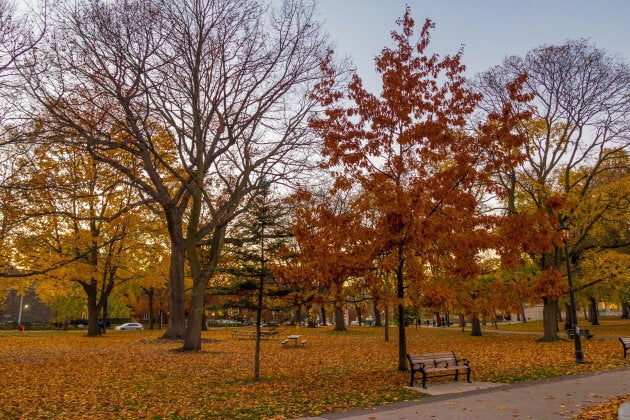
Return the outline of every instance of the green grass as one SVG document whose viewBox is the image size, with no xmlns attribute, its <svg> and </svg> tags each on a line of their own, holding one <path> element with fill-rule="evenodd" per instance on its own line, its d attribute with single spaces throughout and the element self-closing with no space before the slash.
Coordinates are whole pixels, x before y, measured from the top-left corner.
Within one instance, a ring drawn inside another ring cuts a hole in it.
<svg viewBox="0 0 630 420">
<path fill-rule="evenodd" d="M 618 317 L 599 317 L 599 321 L 600 325 L 592 325 L 582 317 L 578 317 L 578 323 L 581 329 L 589 329 L 591 334 L 602 336 L 609 336 L 630 337 L 630 321 L 621 319 Z M 508 323 L 499 323 L 496 329 L 502 331 L 541 333 L 543 332 L 543 323 L 539 320 L 534 321 L 529 321 L 525 323 L 515 321 Z M 492 330 L 496 328 L 489 323 L 485 326 L 481 326 L 483 330 Z M 564 333 L 564 322 L 558 323 L 559 332 Z"/>
</svg>

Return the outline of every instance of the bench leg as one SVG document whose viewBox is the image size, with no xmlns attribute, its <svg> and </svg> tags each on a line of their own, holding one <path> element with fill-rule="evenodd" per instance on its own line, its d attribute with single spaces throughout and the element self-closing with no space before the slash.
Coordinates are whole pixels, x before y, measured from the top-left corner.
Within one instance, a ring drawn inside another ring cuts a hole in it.
<svg viewBox="0 0 630 420">
<path fill-rule="evenodd" d="M 467 371 L 467 382 L 470 383 L 471 383 L 470 376 L 470 372 L 471 374 L 470 367 Z"/>
<path fill-rule="evenodd" d="M 455 371 L 454 381 L 458 381 L 459 375 L 459 371 L 457 368 Z"/>
<path fill-rule="evenodd" d="M 426 389 L 426 374 L 423 373 L 422 378 L 422 388 L 425 389 Z"/>
</svg>

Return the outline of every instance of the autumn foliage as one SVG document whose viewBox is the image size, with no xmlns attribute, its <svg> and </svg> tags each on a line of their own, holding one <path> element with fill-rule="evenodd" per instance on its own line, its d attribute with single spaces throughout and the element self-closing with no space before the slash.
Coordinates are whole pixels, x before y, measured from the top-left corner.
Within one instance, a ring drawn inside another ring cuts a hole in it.
<svg viewBox="0 0 630 420">
<path fill-rule="evenodd" d="M 415 23 L 409 9 L 397 23 L 401 31 L 391 33 L 395 48 L 384 48 L 374 63 L 381 78 L 382 90 L 378 96 L 365 89 L 359 76 L 355 74 L 347 87 L 336 87 L 332 69 L 324 68 L 331 79 L 320 84 L 313 94 L 326 110 L 310 120 L 311 126 L 323 139 L 324 166 L 331 171 L 337 189 L 358 191 L 352 207 L 358 220 L 371 228 L 373 241 L 364 249 L 377 270 L 395 277 L 395 303 L 399 319 L 404 319 L 405 290 L 437 275 L 439 283 L 472 278 L 479 273 L 479 252 L 493 246 L 492 231 L 497 222 L 495 217 L 480 214 L 481 196 L 488 191 L 498 193 L 490 174 L 515 166 L 522 158 L 520 148 L 526 139 L 515 128 L 530 115 L 507 103 L 500 111 L 489 114 L 487 119 L 471 130 L 468 122 L 481 96 L 467 88 L 461 51 L 454 55 L 441 57 L 428 51 L 432 21 L 426 19 L 418 37 L 414 35 Z M 510 98 L 517 103 L 528 100 L 530 96 L 520 93 L 526 77 L 522 76 L 507 85 Z M 401 323 L 399 327 L 399 369 L 405 370 L 405 334 Z M 416 288 L 419 294 L 429 295 L 442 288 Z M 467 316 L 473 313 L 467 308 Z"/>
</svg>

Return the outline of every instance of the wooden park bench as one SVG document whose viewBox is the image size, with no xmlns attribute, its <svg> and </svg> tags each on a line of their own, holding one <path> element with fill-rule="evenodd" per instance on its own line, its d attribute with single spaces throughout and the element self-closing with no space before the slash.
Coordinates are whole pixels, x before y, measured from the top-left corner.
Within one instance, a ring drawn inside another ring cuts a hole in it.
<svg viewBox="0 0 630 420">
<path fill-rule="evenodd" d="M 256 335 L 256 331 L 252 331 L 250 330 L 246 331 L 238 330 L 234 330 L 233 333 L 233 338 L 238 339 L 244 338 L 245 339 L 255 339 Z"/>
<path fill-rule="evenodd" d="M 279 335 L 279 331 L 278 331 L 274 329 L 272 330 L 260 330 L 261 338 L 274 338 Z"/>
<path fill-rule="evenodd" d="M 620 337 L 619 339 L 622 344 L 624 352 L 624 358 L 626 358 L 627 354 L 627 353 L 630 349 L 630 338 L 626 338 Z"/>
<path fill-rule="evenodd" d="M 589 339 L 593 338 L 593 334 L 590 333 L 589 329 L 580 329 L 580 333 L 579 331 L 580 336 L 584 337 L 588 339 Z M 573 331 L 569 329 L 569 330 L 566 331 L 567 333 L 568 338 L 571 338 L 571 340 L 574 336 Z"/>
<path fill-rule="evenodd" d="M 256 330 L 233 330 L 233 338 L 238 339 L 249 339 L 254 340 L 256 337 Z M 277 337 L 281 331 L 274 328 L 267 330 L 261 330 L 260 335 L 261 339 L 271 339 Z"/>
<path fill-rule="evenodd" d="M 471 383 L 470 378 L 471 372 L 468 359 L 458 359 L 453 351 L 449 352 L 424 354 L 406 354 L 410 364 L 411 374 L 410 386 L 413 387 L 414 385 L 415 374 L 418 372 L 422 374 L 422 388 L 426 389 L 426 382 L 427 374 L 437 372 L 438 374 L 431 376 L 449 376 L 454 373 L 454 381 L 458 380 L 460 371 L 466 371 L 467 382 Z"/>
</svg>

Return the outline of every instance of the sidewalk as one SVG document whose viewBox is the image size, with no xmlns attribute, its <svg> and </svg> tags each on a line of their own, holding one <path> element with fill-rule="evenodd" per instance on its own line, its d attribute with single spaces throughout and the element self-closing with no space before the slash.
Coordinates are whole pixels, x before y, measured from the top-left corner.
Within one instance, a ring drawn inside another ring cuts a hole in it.
<svg viewBox="0 0 630 420">
<path fill-rule="evenodd" d="M 610 397 L 630 394 L 630 368 L 626 368 L 575 375 L 508 385 L 499 384 L 477 383 L 468 384 L 464 382 L 437 384 L 428 384 L 428 389 L 424 391 L 433 395 L 418 400 L 402 402 L 387 406 L 342 413 L 333 413 L 309 418 L 309 420 L 336 419 L 356 420 L 433 419 L 463 420 L 474 419 L 494 420 L 509 419 L 573 419 L 584 407 L 597 404 L 604 401 Z"/>
</svg>

